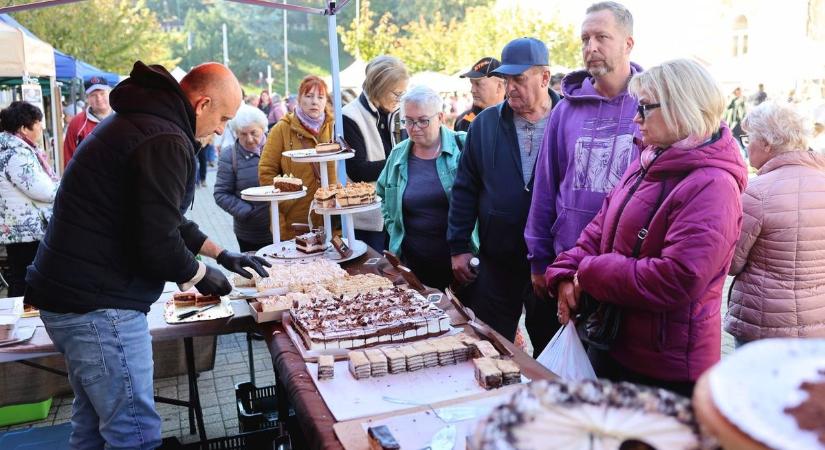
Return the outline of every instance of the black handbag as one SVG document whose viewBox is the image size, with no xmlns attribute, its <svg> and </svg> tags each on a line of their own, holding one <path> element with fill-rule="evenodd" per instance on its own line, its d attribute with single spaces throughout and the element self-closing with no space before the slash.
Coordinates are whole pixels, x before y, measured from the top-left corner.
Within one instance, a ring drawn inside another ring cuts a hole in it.
<svg viewBox="0 0 825 450">
<path fill-rule="evenodd" d="M 574 318 L 579 337 L 586 346 L 605 351 L 609 350 L 618 335 L 622 319 L 622 310 L 620 306 L 614 303 L 602 302 L 583 291 L 580 296 L 578 310 Z M 668 194 L 675 187 L 668 189 L 667 180 L 664 180 L 656 205 L 651 210 L 646 223 L 638 232 L 636 242 L 633 249 L 631 258 L 638 259 L 642 245 L 648 233 L 648 229 L 652 221 Z M 635 184 L 630 190 L 624 200 L 618 215 L 616 226 L 621 218 L 622 213 L 633 195 L 639 187 L 647 172 L 662 151 L 660 149 L 647 169 L 642 169 Z M 610 238 L 615 239 L 616 228 Z M 611 250 L 614 245 L 611 241 Z"/>
</svg>

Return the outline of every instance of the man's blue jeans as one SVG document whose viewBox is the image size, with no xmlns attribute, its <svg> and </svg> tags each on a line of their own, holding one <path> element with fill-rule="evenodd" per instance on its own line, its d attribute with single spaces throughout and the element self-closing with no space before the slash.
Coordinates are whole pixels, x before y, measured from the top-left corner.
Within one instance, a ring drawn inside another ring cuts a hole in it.
<svg viewBox="0 0 825 450">
<path fill-rule="evenodd" d="M 56 348 L 65 356 L 70 383 L 75 395 L 72 414 L 71 449 L 154 449 L 161 444 L 161 420 L 155 409 L 153 391 L 153 365 L 151 339 L 145 314 L 136 310 L 104 309 L 85 314 L 59 313 L 41 311 L 41 317 Z"/>
</svg>

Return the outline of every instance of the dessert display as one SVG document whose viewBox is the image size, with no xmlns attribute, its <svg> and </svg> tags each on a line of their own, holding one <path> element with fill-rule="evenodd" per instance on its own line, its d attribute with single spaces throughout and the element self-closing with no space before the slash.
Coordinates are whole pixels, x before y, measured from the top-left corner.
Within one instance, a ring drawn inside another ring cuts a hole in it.
<svg viewBox="0 0 825 450">
<path fill-rule="evenodd" d="M 360 274 L 358 275 L 346 275 L 342 278 L 334 278 L 324 283 L 324 288 L 334 296 L 353 296 L 370 292 L 394 288 L 392 283 L 388 278 L 373 274 Z"/>
<path fill-rule="evenodd" d="M 315 150 L 317 154 L 324 154 L 333 153 L 337 152 L 341 150 L 341 145 L 335 142 L 331 142 L 329 143 L 320 143 L 315 146 Z"/>
<path fill-rule="evenodd" d="M 342 258 L 347 258 L 351 256 L 353 252 L 340 236 L 334 235 L 331 240 L 332 245 Z"/>
<path fill-rule="evenodd" d="M 506 386 L 513 384 L 519 384 L 521 381 L 521 371 L 518 365 L 513 360 L 501 359 L 494 359 L 497 368 L 501 371 L 502 377 L 502 384 Z"/>
<path fill-rule="evenodd" d="M 365 205 L 375 203 L 376 199 L 374 184 L 363 182 L 351 182 L 344 186 L 340 184 L 319 188 L 314 195 L 314 199 L 316 203 L 316 207 L 324 208 L 347 207 Z"/>
<path fill-rule="evenodd" d="M 360 293 L 352 297 L 315 297 L 305 306 L 291 311 L 294 328 L 308 350 L 333 349 L 355 349 L 369 347 L 382 343 L 404 342 L 443 334 L 450 329 L 450 320 L 447 314 L 414 291 L 397 288 L 393 288 L 364 293 Z"/>
<path fill-rule="evenodd" d="M 173 295 L 173 303 L 176 308 L 185 307 L 191 307 L 196 305 L 196 299 L 198 294 L 194 292 L 178 292 Z"/>
<path fill-rule="evenodd" d="M 807 393 L 808 397 L 796 406 L 785 408 L 785 412 L 793 417 L 800 429 L 811 431 L 817 435 L 817 439 L 821 444 L 825 445 L 825 380 L 817 382 L 809 381 L 802 382 L 799 389 Z M 825 376 L 825 370 L 820 370 L 819 375 Z"/>
<path fill-rule="evenodd" d="M 303 187 L 303 182 L 300 178 L 296 178 L 290 174 L 288 175 L 278 175 L 273 178 L 273 186 L 281 192 L 294 192 L 301 191 Z"/>
<path fill-rule="evenodd" d="M 282 289 L 289 292 L 307 292 L 316 291 L 319 284 L 338 278 L 343 278 L 347 274 L 337 263 L 324 259 L 316 259 L 309 261 L 298 261 L 281 264 L 275 264 L 266 269 L 269 274 L 267 278 L 261 278 L 256 281 L 256 287 L 259 292 L 275 289 Z"/>
<path fill-rule="evenodd" d="M 220 303 L 220 297 L 216 295 L 206 295 L 196 294 L 194 306 L 198 307 L 202 307 Z"/>
<path fill-rule="evenodd" d="M 473 359 L 475 377 L 481 387 L 488 390 L 500 387 L 502 386 L 502 372 L 497 366 L 495 361 L 491 358 L 484 357 L 482 358 Z"/>
<path fill-rule="evenodd" d="M 334 357 L 330 355 L 321 355 L 318 360 L 318 380 L 328 380 L 334 378 Z"/>
<path fill-rule="evenodd" d="M 366 355 L 361 351 L 352 351 L 348 353 L 349 369 L 351 373 L 356 380 L 360 379 L 369 378 L 371 373 L 371 365 Z"/>
<path fill-rule="evenodd" d="M 387 375 L 388 371 L 388 367 L 387 358 L 381 350 L 377 349 L 370 349 L 363 351 L 370 365 L 370 375 L 373 377 L 381 377 Z"/>
<path fill-rule="evenodd" d="M 397 450 L 401 448 L 400 445 L 391 433 L 388 427 L 384 425 L 379 426 L 368 427 L 368 435 L 370 446 L 370 450 Z"/>
<path fill-rule="evenodd" d="M 295 241 L 296 249 L 300 252 L 310 254 L 322 252 L 326 249 L 326 241 L 325 243 L 326 236 L 323 228 L 319 228 L 295 237 Z"/>
<path fill-rule="evenodd" d="M 287 294 L 282 296 L 274 296 L 260 297 L 256 300 L 261 304 L 261 311 L 266 312 L 290 310 L 295 300 L 291 297 L 292 293 Z"/>
<path fill-rule="evenodd" d="M 505 403 L 495 408 L 489 415 L 478 422 L 475 431 L 468 438 L 467 447 L 474 450 L 491 449 L 501 450 L 510 449 L 563 448 L 613 449 L 625 448 L 628 441 L 642 441 L 655 449 L 698 449 L 713 448 L 715 443 L 705 442 L 701 437 L 689 400 L 665 390 L 644 387 L 627 383 L 614 383 L 592 380 L 572 382 L 555 380 L 533 382 L 517 392 Z M 500 370 L 491 363 L 484 362 L 476 365 L 485 381 L 494 384 L 500 380 Z"/>
<path fill-rule="evenodd" d="M 489 341 L 476 341 L 471 346 L 471 352 L 473 358 L 480 358 L 485 357 L 494 358 L 499 356 L 499 353 Z"/>
</svg>

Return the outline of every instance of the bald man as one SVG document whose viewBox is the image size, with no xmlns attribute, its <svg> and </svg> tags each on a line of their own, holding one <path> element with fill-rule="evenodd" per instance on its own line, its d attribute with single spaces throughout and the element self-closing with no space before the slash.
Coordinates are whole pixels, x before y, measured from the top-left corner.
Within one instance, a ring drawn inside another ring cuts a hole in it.
<svg viewBox="0 0 825 450">
<path fill-rule="evenodd" d="M 181 291 L 194 287 L 203 295 L 226 295 L 232 288 L 220 270 L 195 259 L 198 253 L 213 258 L 227 269 L 249 277 L 243 267 L 249 267 L 266 277 L 265 260 L 223 250 L 183 215 L 193 201 L 195 184 L 195 155 L 200 146 L 198 139 L 221 132 L 241 104 L 241 89 L 234 75 L 221 64 L 209 63 L 194 68 L 179 84 L 162 66 L 149 66 L 137 61 L 129 77 L 112 90 L 110 97 L 115 116 L 97 126 L 80 145 L 62 180 L 48 228 L 32 265 L 28 269 L 25 302 L 40 309 L 42 320 L 56 348 L 65 356 L 69 381 L 75 394 L 70 445 L 72 449 L 103 448 L 153 449 L 161 444 L 161 420 L 154 407 L 152 349 L 146 314 L 162 292 L 165 281 L 177 282 Z"/>
</svg>

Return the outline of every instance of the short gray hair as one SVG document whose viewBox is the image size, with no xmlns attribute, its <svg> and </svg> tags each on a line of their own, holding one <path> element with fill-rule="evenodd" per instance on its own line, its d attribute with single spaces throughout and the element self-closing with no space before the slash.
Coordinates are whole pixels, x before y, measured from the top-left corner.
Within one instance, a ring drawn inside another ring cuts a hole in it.
<svg viewBox="0 0 825 450">
<path fill-rule="evenodd" d="M 646 95 L 651 97 L 649 101 L 661 103 L 661 110 L 666 126 L 675 132 L 679 140 L 689 136 L 708 138 L 719 129 L 725 106 L 724 96 L 720 88 L 708 71 L 695 61 L 684 59 L 677 59 L 662 63 L 633 76 L 628 85 L 628 91 L 636 98 Z"/>
<path fill-rule="evenodd" d="M 257 108 L 246 104 L 243 104 L 238 110 L 231 122 L 233 132 L 237 133 L 241 129 L 254 125 L 258 125 L 266 132 L 268 125 L 268 120 L 265 114 Z"/>
<path fill-rule="evenodd" d="M 437 113 L 442 111 L 443 104 L 443 100 L 437 92 L 431 88 L 423 85 L 419 85 L 414 87 L 402 96 L 401 101 L 401 111 L 403 116 L 407 104 L 413 104 L 433 110 Z"/>
<path fill-rule="evenodd" d="M 747 114 L 742 123 L 742 127 L 749 134 L 751 139 L 763 139 L 771 148 L 771 153 L 780 153 L 794 151 L 807 151 L 811 131 L 805 118 L 791 105 L 768 101 L 756 106 Z"/>
<path fill-rule="evenodd" d="M 595 3 L 586 9 L 586 14 L 594 13 L 605 10 L 611 11 L 618 25 L 625 30 L 628 36 L 633 36 L 633 28 L 634 26 L 633 17 L 630 11 L 623 5 L 619 3 L 611 1 L 605 1 L 601 2 Z"/>
</svg>

